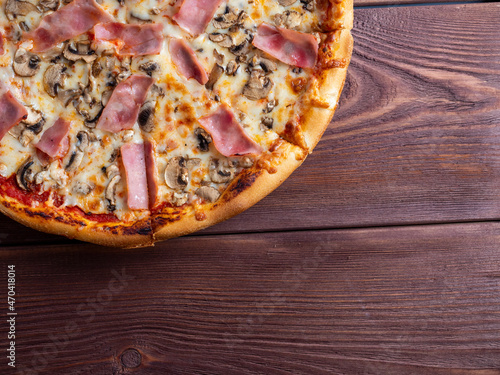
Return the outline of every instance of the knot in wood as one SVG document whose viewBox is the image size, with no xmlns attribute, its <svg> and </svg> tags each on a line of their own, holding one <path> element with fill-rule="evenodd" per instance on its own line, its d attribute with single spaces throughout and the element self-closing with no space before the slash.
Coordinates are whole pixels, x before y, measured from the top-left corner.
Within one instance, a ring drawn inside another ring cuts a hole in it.
<svg viewBox="0 0 500 375">
<path fill-rule="evenodd" d="M 136 349 L 130 348 L 131 349 L 127 349 L 122 353 L 121 358 L 121 362 L 124 367 L 129 368 L 135 368 L 140 366 L 142 359 L 142 357 L 140 353 Z"/>
</svg>

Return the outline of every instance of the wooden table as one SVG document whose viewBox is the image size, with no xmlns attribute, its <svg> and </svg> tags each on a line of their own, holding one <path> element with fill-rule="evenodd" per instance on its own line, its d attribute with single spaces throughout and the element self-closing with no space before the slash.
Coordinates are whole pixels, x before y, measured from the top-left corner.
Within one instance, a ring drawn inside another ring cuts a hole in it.
<svg viewBox="0 0 500 375">
<path fill-rule="evenodd" d="M 169 241 L 152 248 L 125 251 L 93 246 L 29 230 L 4 217 L 0 218 L 1 295 L 6 296 L 7 265 L 16 265 L 17 278 L 16 368 L 26 374 L 361 374 L 500 374 L 500 125 L 500 3 L 408 5 L 419 0 L 402 0 L 397 7 L 392 0 L 356 0 L 354 36 L 355 51 L 336 117 L 313 154 L 278 190 L 238 217 L 192 236 Z M 14 373 L 6 366 L 7 324 L 2 318 L 0 374 Z M 2 298 L 2 315 L 7 311 L 6 299 Z"/>
</svg>

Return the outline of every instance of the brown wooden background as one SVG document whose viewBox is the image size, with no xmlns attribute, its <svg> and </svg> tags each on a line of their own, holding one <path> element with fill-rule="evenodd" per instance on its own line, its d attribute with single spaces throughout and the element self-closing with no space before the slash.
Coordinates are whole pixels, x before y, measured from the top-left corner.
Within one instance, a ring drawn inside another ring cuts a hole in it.
<svg viewBox="0 0 500 375">
<path fill-rule="evenodd" d="M 6 218 L 0 217 L 0 273 L 1 353 L 7 352 L 6 265 L 17 265 L 17 370 L 27 374 L 339 374 L 460 374 L 487 375 L 500 374 L 500 110 L 500 3 L 474 3 L 416 4 L 418 0 L 355 0 L 354 54 L 338 113 L 313 155 L 282 186 L 256 206 L 233 219 L 195 235 L 166 242 L 150 249 L 118 250 L 84 244 L 29 230 Z M 7 359 L 0 355 L 0 374 L 17 373 L 6 366 Z"/>
</svg>

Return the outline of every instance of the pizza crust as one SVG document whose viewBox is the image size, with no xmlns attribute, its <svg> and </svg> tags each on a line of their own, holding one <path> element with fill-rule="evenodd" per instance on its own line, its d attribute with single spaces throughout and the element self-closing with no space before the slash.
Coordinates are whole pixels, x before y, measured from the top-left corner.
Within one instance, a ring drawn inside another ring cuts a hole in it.
<svg viewBox="0 0 500 375">
<path fill-rule="evenodd" d="M 99 223 L 90 221 L 79 215 L 66 212 L 62 213 L 54 208 L 44 206 L 39 208 L 34 208 L 26 206 L 7 196 L 4 196 L 0 198 L 0 212 L 20 223 L 24 225 L 40 231 L 52 234 L 61 235 L 71 239 L 75 239 L 105 246 L 122 247 L 133 248 L 153 245 L 151 230 L 151 223 L 149 218 L 144 220 L 138 221 L 127 226 L 122 223 Z"/>
</svg>

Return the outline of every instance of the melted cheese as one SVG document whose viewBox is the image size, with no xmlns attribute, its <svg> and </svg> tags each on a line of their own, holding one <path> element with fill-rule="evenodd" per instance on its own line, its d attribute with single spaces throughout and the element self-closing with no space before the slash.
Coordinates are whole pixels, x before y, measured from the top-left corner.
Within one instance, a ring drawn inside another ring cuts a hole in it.
<svg viewBox="0 0 500 375">
<path fill-rule="evenodd" d="M 8 41 L 5 46 L 6 52 L 0 59 L 0 80 L 8 85 L 13 95 L 25 105 L 42 112 L 46 121 L 44 131 L 60 117 L 73 121 L 70 133 L 70 149 L 65 157 L 45 167 L 37 161 L 32 170 L 44 178 L 44 189 L 54 189 L 65 198 L 63 205 L 80 207 L 83 211 L 96 214 L 109 212 L 109 203 L 105 198 L 105 191 L 110 179 L 104 171 L 113 163 L 117 165 L 122 177 L 116 189 L 116 208 L 114 212 L 121 220 L 133 220 L 145 216 L 146 212 L 132 212 L 127 208 L 124 170 L 116 155 L 121 146 L 127 142 L 143 142 L 144 138 L 155 141 L 160 200 L 170 202 L 175 195 L 188 195 L 190 200 L 196 199 L 195 192 L 201 185 L 209 185 L 222 192 L 228 183 L 216 184 L 208 178 L 211 160 L 218 160 L 222 163 L 237 163 L 242 157 L 227 158 L 218 153 L 212 143 L 208 152 L 200 152 L 194 130 L 199 127 L 196 119 L 214 112 L 220 102 L 228 104 L 239 118 L 247 134 L 265 150 L 269 149 L 293 115 L 295 104 L 300 97 L 293 89 L 290 83 L 292 79 L 303 78 L 307 81 L 308 73 L 304 71 L 294 73 L 291 67 L 273 59 L 278 68 L 268 76 L 274 84 L 267 98 L 255 102 L 242 95 L 242 90 L 250 76 L 248 63 L 243 62 L 234 76 L 223 74 L 216 83 L 213 90 L 208 90 L 193 79 L 188 80 L 179 73 L 173 64 L 168 51 L 169 38 L 186 38 L 206 71 L 210 72 L 216 63 L 214 49 L 224 57 L 223 68 L 237 57 L 229 50 L 209 40 L 209 33 L 229 33 L 227 29 L 216 29 L 211 22 L 205 33 L 194 39 L 174 23 L 170 18 L 176 11 L 176 6 L 165 0 L 128 0 L 123 7 L 115 0 L 101 0 L 100 5 L 120 23 L 155 22 L 164 24 L 165 41 L 160 55 L 129 58 L 107 57 L 100 60 L 105 67 L 100 75 L 93 77 L 90 65 L 82 61 L 70 62 L 60 56 L 63 44 L 43 54 L 39 70 L 35 76 L 23 78 L 14 73 L 11 62 L 18 47 L 31 49 L 31 42 Z M 144 133 L 136 123 L 133 129 L 115 134 L 87 128 L 85 120 L 71 102 L 66 107 L 60 99 L 49 97 L 43 86 L 43 75 L 54 62 L 64 63 L 67 68 L 64 84 L 60 90 L 76 90 L 92 83 L 89 94 L 94 98 L 101 98 L 112 80 L 122 72 L 142 74 L 141 65 L 147 62 L 156 62 L 160 68 L 153 76 L 157 89 L 149 94 L 148 100 L 156 101 L 155 128 L 151 133 Z M 243 25 L 247 33 L 241 36 L 247 39 L 262 22 L 272 23 L 273 17 L 286 11 L 295 11 L 301 15 L 301 21 L 295 30 L 313 33 L 317 20 L 313 12 L 304 11 L 299 1 L 286 9 L 274 0 L 229 0 L 221 5 L 216 14 L 222 14 L 227 8 L 236 12 L 245 11 L 248 16 Z M 36 154 L 34 146 L 41 136 L 43 131 L 25 148 L 14 134 L 7 134 L 0 143 L 0 163 L 2 175 L 12 175 L 28 157 Z M 172 190 L 165 182 L 164 172 L 169 160 L 177 156 L 199 160 L 199 164 L 189 169 L 189 182 L 182 192 Z M 21 21 L 24 28 L 32 29 L 37 26 L 44 14 L 33 12 L 11 23 L 1 10 L 0 15 L 0 31 L 5 35 L 19 35 Z M 85 130 L 93 139 L 85 153 L 78 169 L 72 173 L 65 170 L 77 148 L 77 133 Z M 113 54 L 113 45 L 109 43 L 93 44 L 92 48 L 98 53 Z M 260 123 L 264 115 L 273 119 L 272 130 L 265 129 Z M 83 194 L 77 190 L 83 183 L 92 187 L 91 193 Z M 272 99 L 278 104 L 269 114 L 263 111 Z M 84 35 L 74 39 L 80 40 L 88 37 Z M 260 52 L 252 50 L 249 57 Z"/>
</svg>

